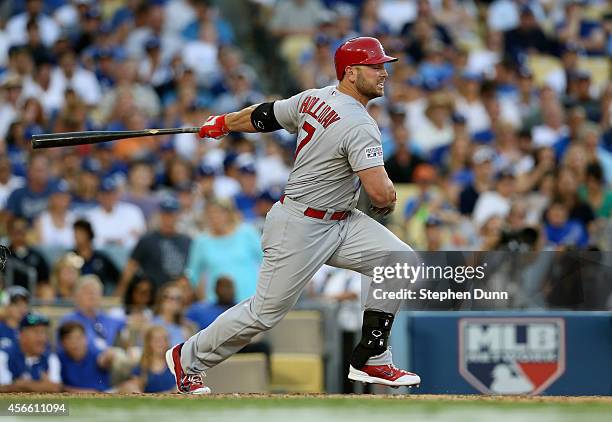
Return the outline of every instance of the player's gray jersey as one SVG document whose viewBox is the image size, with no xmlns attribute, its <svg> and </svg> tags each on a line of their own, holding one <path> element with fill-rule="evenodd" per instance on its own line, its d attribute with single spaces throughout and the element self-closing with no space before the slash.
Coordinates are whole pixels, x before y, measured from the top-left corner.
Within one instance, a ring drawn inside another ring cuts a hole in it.
<svg viewBox="0 0 612 422">
<path fill-rule="evenodd" d="M 354 208 L 358 199 L 360 183 L 356 172 L 377 166 L 384 165 L 380 132 L 376 123 L 363 105 L 351 96 L 339 92 L 335 86 L 308 90 L 287 99 L 275 102 L 274 107 L 275 116 L 280 125 L 292 134 L 298 132 L 294 166 L 284 192 L 288 197 L 314 208 L 344 210 Z"/>
</svg>

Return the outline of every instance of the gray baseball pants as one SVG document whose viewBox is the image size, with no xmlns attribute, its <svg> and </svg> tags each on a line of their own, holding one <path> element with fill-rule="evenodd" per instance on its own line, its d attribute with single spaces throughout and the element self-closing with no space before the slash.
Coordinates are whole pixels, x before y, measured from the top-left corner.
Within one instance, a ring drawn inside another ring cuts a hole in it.
<svg viewBox="0 0 612 422">
<path fill-rule="evenodd" d="M 239 303 L 219 316 L 211 325 L 192 336 L 184 343 L 181 353 L 181 364 L 186 374 L 198 374 L 220 363 L 247 345 L 254 336 L 275 326 L 292 309 L 306 285 L 323 264 L 356 271 L 371 278 L 374 266 L 390 264 L 386 261 L 390 252 L 400 252 L 413 264 L 416 256 L 412 250 L 389 230 L 356 208 L 346 220 L 317 219 L 303 215 L 307 206 L 285 197 L 284 203 L 277 202 L 267 215 L 261 241 L 264 254 L 255 295 Z M 396 314 L 401 304 L 398 300 L 375 300 L 370 287 L 364 308 Z M 334 210 L 328 210 L 327 218 Z"/>
</svg>

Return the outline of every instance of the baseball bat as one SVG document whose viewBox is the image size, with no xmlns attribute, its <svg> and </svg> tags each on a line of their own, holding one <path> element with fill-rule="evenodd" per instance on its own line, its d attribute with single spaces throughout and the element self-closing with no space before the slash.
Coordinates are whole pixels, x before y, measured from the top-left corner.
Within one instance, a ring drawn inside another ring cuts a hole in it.
<svg viewBox="0 0 612 422">
<path fill-rule="evenodd" d="M 92 131 L 74 132 L 56 133 L 38 134 L 32 136 L 32 148 L 36 149 L 91 144 L 131 138 L 160 135 L 183 134 L 186 133 L 198 133 L 200 127 L 188 127 L 184 128 L 147 129 L 143 130 L 121 131 Z"/>
</svg>

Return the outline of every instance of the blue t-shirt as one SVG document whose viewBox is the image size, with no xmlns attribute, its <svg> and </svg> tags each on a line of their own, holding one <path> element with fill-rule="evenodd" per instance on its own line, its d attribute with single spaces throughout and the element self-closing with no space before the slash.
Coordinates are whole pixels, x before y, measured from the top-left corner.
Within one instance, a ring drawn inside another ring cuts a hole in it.
<svg viewBox="0 0 612 422">
<path fill-rule="evenodd" d="M 0 385 L 5 385 L 13 383 L 16 380 L 21 378 L 36 381 L 41 381 L 43 374 L 47 374 L 50 380 L 58 383 L 61 381 L 60 372 L 61 365 L 57 356 L 48 349 L 41 355 L 37 357 L 26 357 L 17 343 L 14 346 L 7 350 L 0 351 Z"/>
<path fill-rule="evenodd" d="M 98 366 L 97 360 L 101 351 L 88 345 L 88 351 L 84 358 L 80 361 L 75 361 L 64 352 L 66 351 L 60 351 L 58 355 L 61 365 L 61 377 L 64 385 L 76 388 L 91 389 L 99 391 L 107 391 L 110 387 L 109 371 Z"/>
<path fill-rule="evenodd" d="M 79 311 L 74 311 L 64 316 L 61 320 L 59 326 L 68 321 L 76 321 L 83 325 L 89 345 L 93 345 L 98 349 L 103 350 L 114 344 L 117 337 L 125 325 L 125 321 L 105 314 L 100 312 L 93 318 L 87 317 Z"/>
<path fill-rule="evenodd" d="M 588 234 L 583 224 L 575 220 L 569 220 L 564 226 L 558 227 L 553 226 L 547 223 L 544 228 L 545 230 L 546 236 L 549 242 L 555 245 L 570 245 L 582 248 L 586 247 L 588 244 Z"/>
<path fill-rule="evenodd" d="M 9 326 L 3 322 L 0 322 L 0 350 L 6 350 L 12 347 L 17 344 L 19 330 L 15 328 Z"/>
<path fill-rule="evenodd" d="M 236 207 L 240 212 L 245 220 L 248 221 L 255 219 L 256 215 L 255 211 L 255 207 L 257 199 L 257 195 L 253 196 L 248 195 L 240 191 L 234 198 L 234 202 Z"/>
<path fill-rule="evenodd" d="M 159 373 L 156 373 L 149 370 L 146 374 L 146 382 L 144 388 L 144 393 L 155 393 L 162 392 L 175 389 L 176 381 L 174 376 L 166 366 L 163 371 Z M 141 376 L 142 372 L 141 367 L 137 367 L 133 369 L 132 375 L 137 376 Z"/>
<path fill-rule="evenodd" d="M 191 305 L 187 310 L 185 314 L 186 318 L 198 324 L 199 331 L 209 326 L 215 319 L 229 308 L 229 306 L 221 305 L 215 303 L 199 302 Z"/>
<path fill-rule="evenodd" d="M 41 213 L 47 208 L 48 200 L 51 193 L 52 184 L 48 183 L 45 189 L 41 192 L 33 192 L 27 185 L 13 191 L 7 199 L 6 209 L 16 216 L 24 217 L 31 222 Z"/>
<path fill-rule="evenodd" d="M 168 338 L 171 345 L 174 345 L 185 342 L 187 338 L 186 337 L 180 325 L 171 323 L 168 323 L 162 319 L 158 315 L 152 319 L 151 323 L 155 325 L 159 325 L 163 326 L 166 330 L 168 334 Z"/>
</svg>

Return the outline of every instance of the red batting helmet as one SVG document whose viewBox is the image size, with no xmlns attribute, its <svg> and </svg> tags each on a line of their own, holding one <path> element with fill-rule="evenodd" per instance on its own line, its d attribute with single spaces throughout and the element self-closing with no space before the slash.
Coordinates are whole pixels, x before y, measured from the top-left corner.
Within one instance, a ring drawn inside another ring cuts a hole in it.
<svg viewBox="0 0 612 422">
<path fill-rule="evenodd" d="M 399 59 L 389 56 L 387 56 L 379 40 L 369 37 L 360 37 L 347 40 L 336 50 L 334 59 L 337 78 L 340 81 L 343 77 L 347 66 L 356 65 L 378 64 L 397 61 Z"/>
</svg>

